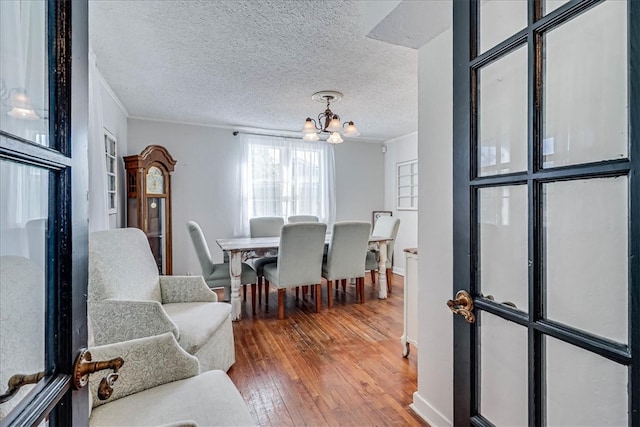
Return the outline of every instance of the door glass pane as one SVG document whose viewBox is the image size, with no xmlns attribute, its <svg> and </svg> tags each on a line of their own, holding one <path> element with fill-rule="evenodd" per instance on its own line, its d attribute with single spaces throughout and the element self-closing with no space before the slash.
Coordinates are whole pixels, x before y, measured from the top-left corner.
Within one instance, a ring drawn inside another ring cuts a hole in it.
<svg viewBox="0 0 640 427">
<path fill-rule="evenodd" d="M 159 198 L 147 197 L 148 226 L 147 235 L 160 275 L 165 272 L 166 264 L 166 237 L 165 198 Z"/>
<path fill-rule="evenodd" d="M 479 113 L 479 149 L 478 158 L 480 176 L 491 175 L 522 171 L 527 169 L 527 51 L 524 46 L 498 60 L 484 67 L 479 70 Z"/>
<path fill-rule="evenodd" d="M 484 52 L 513 35 L 527 26 L 527 2 L 520 0 L 482 0 L 480 4 L 480 35 L 480 52 Z"/>
<path fill-rule="evenodd" d="M 48 194 L 48 171 L 3 160 L 0 163 L 0 387 L 0 393 L 5 393 L 10 376 L 18 374 L 34 374 L 44 371 L 45 287 L 45 241 Z M 0 405 L 0 419 L 4 418 L 9 411 L 19 403 L 33 386 L 29 385 L 20 389 L 15 397 Z"/>
<path fill-rule="evenodd" d="M 527 187 L 524 185 L 483 188 L 479 190 L 480 232 L 480 279 L 482 294 L 486 296 L 491 295 L 499 302 L 505 302 L 516 305 L 519 310 L 528 311 L 528 254 Z"/>
<path fill-rule="evenodd" d="M 544 254 L 546 297 L 546 317 L 595 334 L 623 343 L 627 343 L 628 317 L 628 177 L 568 181 L 545 184 L 543 188 L 544 218 Z"/>
<path fill-rule="evenodd" d="M 483 311 L 479 320 L 480 334 L 480 354 L 481 376 L 480 413 L 495 425 L 500 426 L 523 426 L 528 424 L 528 390 L 527 349 L 528 341 L 526 328 L 490 314 Z"/>
<path fill-rule="evenodd" d="M 544 11 L 545 15 L 555 10 L 561 6 L 567 3 L 569 0 L 546 0 L 544 3 Z"/>
<path fill-rule="evenodd" d="M 48 117 L 48 90 L 46 22 L 46 7 L 44 1 L 28 1 L 2 0 L 0 7 L 0 129 L 41 145 L 49 146 Z"/>
<path fill-rule="evenodd" d="M 626 1 L 606 1 L 567 23 L 549 32 L 545 37 L 545 62 L 543 167 L 550 167 L 622 158 L 628 157 L 627 48 Z"/>
<path fill-rule="evenodd" d="M 547 409 L 546 418 L 548 426 L 625 426 L 629 423 L 627 414 L 628 394 L 628 371 L 626 367 L 595 354 L 550 337 L 545 337 L 546 353 L 546 403 Z"/>
</svg>

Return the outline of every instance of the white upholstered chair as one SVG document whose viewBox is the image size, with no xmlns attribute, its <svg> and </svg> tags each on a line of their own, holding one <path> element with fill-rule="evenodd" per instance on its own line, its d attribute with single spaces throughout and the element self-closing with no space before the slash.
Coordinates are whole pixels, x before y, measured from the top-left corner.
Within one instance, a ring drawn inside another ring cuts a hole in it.
<svg viewBox="0 0 640 427">
<path fill-rule="evenodd" d="M 250 237 L 254 238 L 265 237 L 275 237 L 279 236 L 285 220 L 281 217 L 257 217 L 250 219 Z M 256 272 L 257 277 L 258 305 L 262 305 L 263 272 L 264 266 L 277 262 L 277 256 L 273 255 L 249 259 L 248 262 Z M 265 303 L 268 307 L 268 286 L 264 286 L 265 298 Z M 255 315 L 255 296 L 252 289 L 252 310 Z"/>
<path fill-rule="evenodd" d="M 278 319 L 284 319 L 284 293 L 286 288 L 305 286 L 315 286 L 316 306 L 316 312 L 320 312 L 321 306 L 321 291 L 320 286 L 322 279 L 322 265 L 326 228 L 326 224 L 319 223 L 301 222 L 282 226 L 277 263 L 265 264 L 263 273 L 267 284 L 272 283 L 278 290 Z"/>
<path fill-rule="evenodd" d="M 89 348 L 93 361 L 106 360 L 121 357 L 124 361 L 118 372 L 118 379 L 112 384 L 113 392 L 107 400 L 98 399 L 99 384 L 106 372 L 100 371 L 89 375 L 89 385 L 91 404 L 89 426 L 140 426 L 144 425 L 201 426 L 246 426 L 255 425 L 242 397 L 227 375 L 218 369 L 200 373 L 198 359 L 188 354 L 180 347 L 171 332 L 159 335 Z"/>
<path fill-rule="evenodd" d="M 96 345 L 104 345 L 169 332 L 173 333 L 181 347 L 191 354 L 197 357 L 203 370 L 220 369 L 226 371 L 235 361 L 234 339 L 231 318 L 231 308 L 229 304 L 217 302 L 217 295 L 210 290 L 201 276 L 160 276 L 146 237 L 141 230 L 134 228 L 124 228 L 91 233 L 89 239 L 89 281 L 88 310 Z"/>
<path fill-rule="evenodd" d="M 229 267 L 229 263 L 213 263 L 208 245 L 200 226 L 194 220 L 187 222 L 187 228 L 193 244 L 202 270 L 202 274 L 207 284 L 211 288 L 224 288 L 224 301 L 230 301 L 230 295 L 231 285 Z M 241 285 L 243 285 L 245 300 L 246 298 L 246 284 L 254 284 L 256 281 L 256 272 L 249 265 L 242 263 Z"/>
<path fill-rule="evenodd" d="M 341 280 L 345 283 L 347 279 L 356 278 L 356 294 L 359 302 L 364 303 L 364 290 L 365 260 L 371 227 L 370 223 L 359 221 L 344 221 L 334 223 L 327 254 L 322 267 L 322 275 L 327 281 L 328 307 L 333 308 L 333 296 L 332 283 Z"/>
<path fill-rule="evenodd" d="M 378 236 L 387 237 L 393 240 L 387 241 L 387 253 L 386 268 L 387 288 L 390 293 L 392 289 L 392 280 L 393 276 L 392 269 L 392 264 L 394 249 L 394 245 L 397 235 L 400 223 L 400 219 L 389 216 L 382 216 L 377 219 L 372 232 L 372 236 Z M 378 271 L 378 252 L 373 250 L 369 250 L 366 255 L 365 270 L 370 271 L 372 283 L 375 283 L 375 272 Z"/>
<path fill-rule="evenodd" d="M 294 215 L 288 217 L 288 223 L 305 222 L 319 222 L 319 218 L 317 216 L 311 215 Z"/>
</svg>

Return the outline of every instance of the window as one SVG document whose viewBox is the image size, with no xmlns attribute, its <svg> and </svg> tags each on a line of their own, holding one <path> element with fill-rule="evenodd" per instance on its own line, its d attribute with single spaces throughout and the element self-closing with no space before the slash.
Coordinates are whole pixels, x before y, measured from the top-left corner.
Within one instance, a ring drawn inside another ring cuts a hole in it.
<svg viewBox="0 0 640 427">
<path fill-rule="evenodd" d="M 250 218 L 264 216 L 277 216 L 285 218 L 292 215 L 305 214 L 318 216 L 322 222 L 332 223 L 335 213 L 334 155 L 333 147 L 325 143 L 311 143 L 289 138 L 251 135 L 242 135 L 244 152 L 241 186 L 242 202 L 243 206 L 240 227 L 236 229 L 236 235 L 248 235 L 248 223 Z"/>
<path fill-rule="evenodd" d="M 397 164 L 397 210 L 417 210 L 418 202 L 418 160 L 412 160 L 410 161 L 402 162 Z"/>
<path fill-rule="evenodd" d="M 105 130 L 104 139 L 105 148 L 106 170 L 107 178 L 106 182 L 107 188 L 107 203 L 108 213 L 111 214 L 117 213 L 117 162 L 116 139 L 111 133 Z"/>
</svg>

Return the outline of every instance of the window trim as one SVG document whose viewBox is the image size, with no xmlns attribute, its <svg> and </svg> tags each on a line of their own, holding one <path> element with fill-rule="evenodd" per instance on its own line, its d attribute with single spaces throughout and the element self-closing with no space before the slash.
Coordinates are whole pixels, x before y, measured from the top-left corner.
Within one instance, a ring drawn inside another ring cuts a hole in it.
<svg viewBox="0 0 640 427">
<path fill-rule="evenodd" d="M 106 190 L 105 188 L 107 199 L 107 210 L 108 214 L 118 214 L 118 158 L 117 139 L 114 134 L 105 128 L 104 129 L 104 148 L 105 160 L 113 160 L 113 162 L 106 161 Z M 109 153 L 109 147 L 108 142 L 113 141 L 113 153 Z M 110 177 L 113 177 L 113 189 L 110 188 Z M 110 164 L 113 164 L 113 170 L 110 170 Z M 114 195 L 113 199 L 109 196 L 112 194 Z"/>
</svg>

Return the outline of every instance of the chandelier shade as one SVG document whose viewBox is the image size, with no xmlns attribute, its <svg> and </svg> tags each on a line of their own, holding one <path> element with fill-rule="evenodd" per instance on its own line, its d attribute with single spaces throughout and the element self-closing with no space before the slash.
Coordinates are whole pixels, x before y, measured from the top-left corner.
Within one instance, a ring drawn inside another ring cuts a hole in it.
<svg viewBox="0 0 640 427">
<path fill-rule="evenodd" d="M 319 114 L 317 121 L 309 117 L 305 120 L 302 131 L 304 141 L 315 141 L 319 140 L 321 134 L 330 134 L 326 140 L 329 143 L 335 144 L 343 142 L 341 134 L 347 137 L 354 137 L 360 134 L 355 126 L 353 121 L 342 123 L 339 115 L 332 112 L 330 108 L 330 103 L 339 101 L 342 97 L 342 93 L 334 91 L 321 91 L 313 94 L 312 99 L 318 102 L 326 102 L 326 107 L 325 111 Z"/>
</svg>

